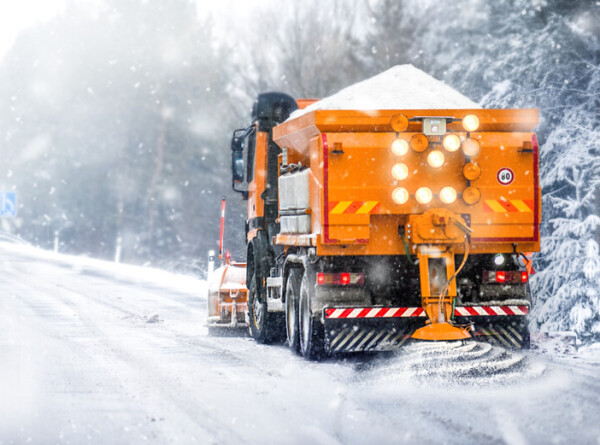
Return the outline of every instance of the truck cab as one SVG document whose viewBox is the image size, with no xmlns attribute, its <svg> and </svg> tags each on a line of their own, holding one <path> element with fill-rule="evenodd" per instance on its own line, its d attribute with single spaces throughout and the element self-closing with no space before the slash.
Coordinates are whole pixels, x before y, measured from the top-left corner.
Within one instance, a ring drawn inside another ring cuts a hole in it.
<svg viewBox="0 0 600 445">
<path fill-rule="evenodd" d="M 270 342 L 280 337 L 280 329 L 269 327 L 282 324 L 282 309 L 280 299 L 271 305 L 276 307 L 267 308 L 267 280 L 275 263 L 275 258 L 283 252 L 282 246 L 274 245 L 274 238 L 280 231 L 278 216 L 278 174 L 281 149 L 273 140 L 272 131 L 274 127 L 288 119 L 291 113 L 298 109 L 298 105 L 292 97 L 282 93 L 271 92 L 259 95 L 252 108 L 252 122 L 248 127 L 235 130 L 231 140 L 232 160 L 232 189 L 241 194 L 243 199 L 247 201 L 247 218 L 245 227 L 247 250 L 247 269 L 246 282 L 249 289 L 249 318 L 251 334 L 260 342 Z"/>
</svg>

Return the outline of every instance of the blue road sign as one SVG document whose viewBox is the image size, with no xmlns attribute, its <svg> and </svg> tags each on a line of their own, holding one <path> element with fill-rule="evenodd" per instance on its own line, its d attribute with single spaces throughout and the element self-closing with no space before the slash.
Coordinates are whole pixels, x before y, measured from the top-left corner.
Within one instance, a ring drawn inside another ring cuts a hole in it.
<svg viewBox="0 0 600 445">
<path fill-rule="evenodd" d="M 16 217 L 17 213 L 17 205 L 16 192 L 0 192 L 0 217 Z"/>
</svg>

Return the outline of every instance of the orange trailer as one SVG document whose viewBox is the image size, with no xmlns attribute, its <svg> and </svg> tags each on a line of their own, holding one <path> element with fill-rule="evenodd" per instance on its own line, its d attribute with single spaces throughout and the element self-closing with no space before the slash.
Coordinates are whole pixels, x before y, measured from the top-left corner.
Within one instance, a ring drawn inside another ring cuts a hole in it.
<svg viewBox="0 0 600 445">
<path fill-rule="evenodd" d="M 538 173 L 538 144 L 533 129 L 538 121 L 538 110 L 433 109 L 429 110 L 315 110 L 287 119 L 299 104 L 290 97 L 279 93 L 266 93 L 256 100 L 251 126 L 236 131 L 232 140 L 233 186 L 248 200 L 247 243 L 248 313 L 251 333 L 258 341 L 269 342 L 285 336 L 291 348 L 312 359 L 331 352 L 390 350 L 412 339 L 435 340 L 481 339 L 509 347 L 528 347 L 527 315 L 531 305 L 527 271 L 519 257 L 540 248 L 541 198 Z"/>
<path fill-rule="evenodd" d="M 247 297 L 248 291 L 245 284 L 245 272 L 246 264 L 233 262 L 228 262 L 219 267 L 211 273 L 207 281 L 208 290 L 207 301 L 207 324 L 210 334 L 215 334 L 219 335 L 222 328 L 241 328 L 246 329 L 247 325 L 245 319 L 245 314 L 247 310 Z"/>
<path fill-rule="evenodd" d="M 207 285 L 207 325 L 210 335 L 222 335 L 225 329 L 247 328 L 248 324 L 245 315 L 247 311 L 248 291 L 246 284 L 246 264 L 232 261 L 228 251 L 223 256 L 223 241 L 226 201 L 222 198 L 221 207 L 220 232 L 219 243 L 219 252 L 218 259 L 223 262 L 216 270 L 214 269 L 215 261 L 215 251 L 209 251 Z"/>
</svg>

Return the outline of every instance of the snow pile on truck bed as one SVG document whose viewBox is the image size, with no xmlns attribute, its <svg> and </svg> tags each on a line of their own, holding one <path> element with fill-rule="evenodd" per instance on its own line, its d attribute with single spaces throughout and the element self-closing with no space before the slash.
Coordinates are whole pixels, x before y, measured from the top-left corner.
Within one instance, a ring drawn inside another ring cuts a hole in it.
<svg viewBox="0 0 600 445">
<path fill-rule="evenodd" d="M 319 101 L 302 110 L 298 110 L 291 115 L 291 119 L 315 110 L 371 110 L 394 109 L 468 109 L 481 108 L 479 105 L 444 83 L 411 65 L 407 64 L 396 66 L 380 74 L 345 88 L 333 95 Z"/>
</svg>

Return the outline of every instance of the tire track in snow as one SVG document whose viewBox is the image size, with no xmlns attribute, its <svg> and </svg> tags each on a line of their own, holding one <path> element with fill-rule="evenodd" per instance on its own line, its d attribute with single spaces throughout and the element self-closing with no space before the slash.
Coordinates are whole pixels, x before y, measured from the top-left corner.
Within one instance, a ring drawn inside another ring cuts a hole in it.
<svg viewBox="0 0 600 445">
<path fill-rule="evenodd" d="M 204 405 L 190 396 L 190 392 L 172 379 L 167 369 L 157 367 L 156 357 L 149 357 L 139 352 L 144 350 L 136 345 L 125 347 L 126 342 L 115 332 L 108 332 L 99 327 L 97 322 L 87 313 L 100 314 L 98 310 L 90 306 L 90 298 L 49 280 L 42 283 L 23 282 L 17 278 L 2 280 L 22 295 L 17 300 L 38 316 L 36 318 L 37 324 L 28 324 L 43 335 L 69 344 L 69 350 L 81 359 L 90 359 L 107 369 L 115 379 L 120 381 L 131 398 L 147 398 L 149 407 L 170 404 L 163 411 L 178 412 L 177 417 L 183 415 L 195 427 L 187 429 L 196 435 L 203 431 L 203 440 L 214 441 L 242 441 L 243 437 L 234 430 L 228 431 L 225 438 L 216 418 L 213 422 L 207 421 L 213 415 Z M 176 424 L 181 425 L 186 424 L 180 417 Z M 106 307 L 117 308 L 113 305 L 102 301 Z M 140 327 L 146 327 L 140 322 L 136 334 L 140 334 Z M 116 328 L 113 322 L 109 327 Z M 134 312 L 124 311 L 130 315 Z M 153 417 L 150 412 L 147 417 Z"/>
</svg>

